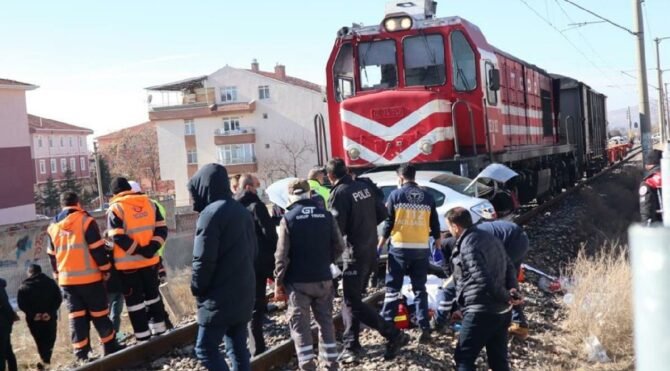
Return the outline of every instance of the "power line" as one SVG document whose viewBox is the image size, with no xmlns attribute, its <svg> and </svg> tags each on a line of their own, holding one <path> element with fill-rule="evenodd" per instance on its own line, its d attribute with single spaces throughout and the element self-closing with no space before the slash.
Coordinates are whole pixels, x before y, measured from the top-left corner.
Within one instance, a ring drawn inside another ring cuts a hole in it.
<svg viewBox="0 0 670 371">
<path fill-rule="evenodd" d="M 544 17 L 527 2 L 527 0 L 520 0 L 527 8 L 546 23 L 563 37 L 566 41 L 594 67 L 606 78 L 616 85 L 616 82 L 612 81 L 610 77 L 605 73 L 603 69 L 596 64 L 574 43 L 559 29 L 550 21 Z"/>
<path fill-rule="evenodd" d="M 635 36 L 637 35 L 637 33 L 606 18 L 592 11 L 587 9 L 576 3 L 570 0 L 562 0 L 590 14 L 602 20 Z"/>
<path fill-rule="evenodd" d="M 580 30 L 577 30 L 577 32 L 580 37 L 590 50 L 604 63 L 606 67 L 611 68 L 608 63 L 606 59 L 597 51 Z M 562 6 L 558 0 L 554 0 L 556 4 L 567 19 L 574 24 L 575 22 L 568 13 Z M 589 24 L 591 23 L 585 22 L 581 22 L 585 24 Z M 618 84 L 614 83 L 615 87 Z M 624 88 L 618 87 L 622 90 Z M 605 22 L 604 20 L 600 22 Z M 560 32 L 563 33 L 564 31 Z"/>
</svg>

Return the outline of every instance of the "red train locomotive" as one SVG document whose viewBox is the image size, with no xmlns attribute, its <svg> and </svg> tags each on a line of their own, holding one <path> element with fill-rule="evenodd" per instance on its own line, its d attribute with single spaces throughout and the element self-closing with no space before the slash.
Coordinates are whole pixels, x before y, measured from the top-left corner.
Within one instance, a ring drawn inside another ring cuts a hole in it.
<svg viewBox="0 0 670 371">
<path fill-rule="evenodd" d="M 417 1 L 392 1 L 387 6 L 386 15 L 380 25 L 343 27 L 339 32 L 327 65 L 327 91 L 331 148 L 333 156 L 343 157 L 348 165 L 363 171 L 373 167 L 389 167 L 406 162 L 413 162 L 421 168 L 447 170 L 467 176 L 473 176 L 489 162 L 505 163 L 522 174 L 517 185 L 522 202 L 570 185 L 585 172 L 602 167 L 606 160 L 606 133 L 605 98 L 582 83 L 562 76 L 552 76 L 544 70 L 500 50 L 489 44 L 478 27 L 459 17 L 435 18 L 436 1 Z"/>
</svg>

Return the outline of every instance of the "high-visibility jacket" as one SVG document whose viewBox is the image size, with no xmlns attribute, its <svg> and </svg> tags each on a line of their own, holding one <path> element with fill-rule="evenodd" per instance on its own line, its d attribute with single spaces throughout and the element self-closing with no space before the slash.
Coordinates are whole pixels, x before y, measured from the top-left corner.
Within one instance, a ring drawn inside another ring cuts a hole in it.
<svg viewBox="0 0 670 371">
<path fill-rule="evenodd" d="M 309 186 L 310 184 L 310 189 L 315 192 L 323 198 L 325 205 L 328 205 L 328 203 L 330 195 L 330 190 L 322 185 L 316 180 L 308 180 Z"/>
<path fill-rule="evenodd" d="M 103 280 L 101 270 L 106 271 L 112 267 L 109 263 L 99 267 L 90 251 L 96 249 L 105 247 L 102 239 L 89 245 L 85 238 L 85 233 L 91 223 L 96 222 L 84 211 L 76 207 L 75 211 L 66 216 L 62 221 L 51 224 L 47 229 L 52 242 L 47 251 L 48 254 L 55 256 L 58 274 L 58 282 L 61 286 L 89 284 Z"/>
<path fill-rule="evenodd" d="M 136 250 L 147 246 L 153 241 L 163 244 L 164 240 L 159 237 L 154 237 L 154 229 L 159 226 L 156 220 L 156 212 L 154 204 L 145 194 L 135 193 L 128 191 L 119 194 L 112 198 L 108 212 L 113 214 L 123 221 L 123 227 L 109 230 L 108 235 L 112 237 L 119 235 L 126 235 L 134 242 L 126 251 L 115 242 L 113 252 L 114 264 L 117 270 L 134 270 L 156 265 L 159 261 L 159 256 L 155 255 L 150 258 L 146 258 L 139 254 L 134 254 Z M 164 221 L 161 221 L 162 226 L 166 225 Z"/>
</svg>

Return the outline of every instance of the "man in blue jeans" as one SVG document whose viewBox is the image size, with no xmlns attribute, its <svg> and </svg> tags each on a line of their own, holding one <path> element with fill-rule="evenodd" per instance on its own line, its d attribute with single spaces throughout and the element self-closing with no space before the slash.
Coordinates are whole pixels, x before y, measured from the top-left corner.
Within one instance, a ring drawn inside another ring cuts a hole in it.
<svg viewBox="0 0 670 371">
<path fill-rule="evenodd" d="M 402 299 L 401 290 L 405 274 L 409 275 L 415 297 L 417 320 L 422 331 L 419 342 L 425 343 L 430 341 L 430 329 L 426 285 L 429 263 L 430 246 L 428 241 L 431 235 L 440 246 L 440 226 L 433 197 L 415 183 L 416 168 L 410 164 L 404 164 L 397 171 L 401 188 L 395 190 L 390 194 L 386 205 L 389 216 L 385 224 L 383 235 L 379 242 L 378 251 L 382 249 L 390 236 L 391 246 L 388 256 L 388 272 L 386 278 L 386 293 L 382 313 L 385 320 L 392 322 L 397 313 L 398 306 Z"/>
<path fill-rule="evenodd" d="M 517 277 L 522 263 L 529 250 L 529 239 L 522 227 L 512 222 L 501 220 L 496 220 L 492 221 L 481 221 L 473 226 L 474 228 L 488 233 L 494 236 L 501 241 L 508 256 L 515 268 Z M 455 287 L 452 281 L 438 291 L 438 308 L 437 315 L 435 319 L 435 328 L 440 329 L 445 325 L 451 313 L 453 300 L 455 299 Z M 509 333 L 522 340 L 528 339 L 529 334 L 529 329 L 528 322 L 523 311 L 523 305 L 517 305 L 512 308 L 512 323 L 509 329 Z M 447 258 L 451 255 L 456 243 L 456 238 L 450 237 L 444 240 L 441 248 L 443 256 L 448 257 L 444 259 L 443 263 L 449 263 Z M 451 275 L 450 264 L 444 264 L 446 277 Z"/>
<path fill-rule="evenodd" d="M 243 205 L 233 199 L 226 168 L 218 164 L 206 164 L 189 181 L 188 187 L 192 197 L 194 210 L 200 214 L 197 223 L 193 254 L 191 290 L 197 301 L 197 321 L 199 326 L 195 351 L 197 357 L 208 370 L 229 371 L 227 363 L 219 351 L 219 345 L 224 339 L 227 353 L 235 371 L 250 371 L 250 355 L 247 345 L 247 323 L 251 320 L 255 297 L 255 283 L 254 260 L 257 250 L 257 242 L 254 224 L 251 214 Z"/>
<path fill-rule="evenodd" d="M 475 371 L 475 362 L 481 351 L 485 346 L 489 367 L 494 371 L 505 371 L 510 370 L 507 347 L 508 329 L 511 319 L 511 306 L 523 303 L 517 288 L 516 271 L 506 253 L 500 240 L 491 234 L 474 227 L 469 211 L 459 206 L 448 211 L 446 215 L 448 228 L 456 240 L 451 257 L 456 293 L 456 301 L 462 312 L 462 325 L 454 357 L 459 371 Z"/>
</svg>

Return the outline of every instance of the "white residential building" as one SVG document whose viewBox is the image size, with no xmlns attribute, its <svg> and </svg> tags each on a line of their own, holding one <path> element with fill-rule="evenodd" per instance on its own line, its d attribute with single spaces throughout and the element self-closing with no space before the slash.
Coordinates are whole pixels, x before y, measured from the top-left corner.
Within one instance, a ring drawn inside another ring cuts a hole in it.
<svg viewBox="0 0 670 371">
<path fill-rule="evenodd" d="M 274 72 L 261 71 L 255 59 L 250 69 L 242 69 L 226 66 L 212 74 L 146 88 L 149 92 L 149 119 L 156 124 L 158 139 L 161 179 L 174 181 L 177 206 L 187 205 L 190 201 L 186 185 L 189 179 L 201 165 L 212 163 L 220 163 L 226 167 L 230 175 L 245 173 L 256 173 L 265 182 L 288 176 L 306 176 L 309 169 L 317 164 L 314 122 L 315 115 L 326 115 L 325 97 L 320 86 L 288 75 L 283 65 L 276 65 Z"/>
</svg>

